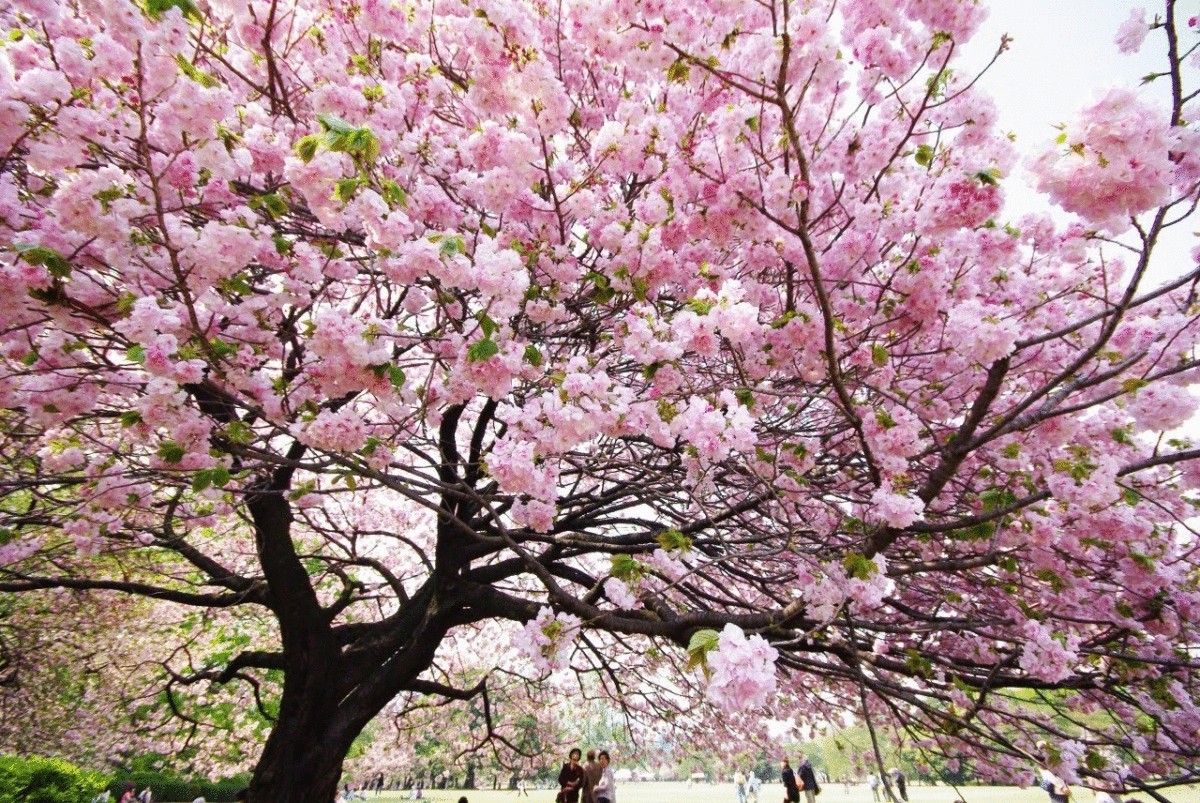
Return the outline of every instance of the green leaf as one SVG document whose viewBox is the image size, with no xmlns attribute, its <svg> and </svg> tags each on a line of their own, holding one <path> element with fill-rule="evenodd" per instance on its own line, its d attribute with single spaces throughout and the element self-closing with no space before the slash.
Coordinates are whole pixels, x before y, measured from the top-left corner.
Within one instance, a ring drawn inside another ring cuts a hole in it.
<svg viewBox="0 0 1200 803">
<path fill-rule="evenodd" d="M 146 355 L 144 346 L 139 345 L 130 346 L 126 351 L 126 356 L 129 361 L 139 364 L 143 364 L 145 361 Z"/>
<path fill-rule="evenodd" d="M 208 342 L 213 355 L 219 359 L 235 356 L 238 350 L 237 347 L 218 338 L 214 338 Z"/>
<path fill-rule="evenodd" d="M 450 235 L 441 240 L 440 251 L 443 255 L 452 257 L 466 252 L 465 243 L 460 235 Z"/>
<path fill-rule="evenodd" d="M 980 499 L 983 505 L 984 512 L 990 512 L 997 510 L 1010 507 L 1018 501 L 1017 496 L 1010 490 L 1006 488 L 995 488 L 984 491 L 980 495 Z"/>
<path fill-rule="evenodd" d="M 384 180 L 381 184 L 382 192 L 382 196 L 385 202 L 392 206 L 407 207 L 407 192 L 394 181 L 388 180 Z"/>
<path fill-rule="evenodd" d="M 397 388 L 403 387 L 406 378 L 403 370 L 399 366 L 393 365 L 389 365 L 387 371 L 388 375 L 392 385 Z"/>
<path fill-rule="evenodd" d="M 870 579 L 878 570 L 878 566 L 871 560 L 859 553 L 849 553 L 843 559 L 843 566 L 850 577 L 865 581 Z"/>
<path fill-rule="evenodd" d="M 179 8 L 185 17 L 198 21 L 203 19 L 196 5 L 190 0 L 145 0 L 145 10 L 152 18 L 157 19 L 172 8 Z"/>
<path fill-rule="evenodd" d="M 271 193 L 266 195 L 262 196 L 262 205 L 273 219 L 279 219 L 288 213 L 289 207 L 286 201 L 278 193 Z"/>
<path fill-rule="evenodd" d="M 28 367 L 33 365 L 38 361 L 39 357 L 38 353 L 35 351 L 31 351 L 22 357 L 21 362 L 24 366 Z"/>
<path fill-rule="evenodd" d="M 130 410 L 122 413 L 120 417 L 120 420 L 122 427 L 128 428 L 136 425 L 142 422 L 143 419 L 141 413 L 137 411 Z"/>
<path fill-rule="evenodd" d="M 716 306 L 716 302 L 708 299 L 699 299 L 693 298 L 687 302 L 687 307 L 698 315 L 701 316 L 707 315 Z"/>
<path fill-rule="evenodd" d="M 1125 393 L 1134 393 L 1149 384 L 1146 380 L 1138 378 L 1132 378 L 1132 377 L 1125 380 L 1121 383 L 1121 390 Z"/>
<path fill-rule="evenodd" d="M 228 423 L 225 428 L 225 436 L 231 443 L 244 444 L 250 443 L 253 439 L 253 430 L 241 420 L 233 420 Z"/>
<path fill-rule="evenodd" d="M 346 178 L 335 181 L 335 189 L 331 199 L 344 203 L 352 200 L 359 187 L 360 183 L 358 178 Z"/>
<path fill-rule="evenodd" d="M 356 130 L 354 126 L 334 115 L 326 114 L 319 114 L 317 117 L 318 122 L 327 133 L 344 134 L 351 134 Z"/>
<path fill-rule="evenodd" d="M 679 59 L 670 65 L 667 72 L 667 78 L 669 82 L 676 83 L 682 83 L 687 81 L 690 76 L 690 67 L 683 59 Z"/>
<path fill-rule="evenodd" d="M 540 367 L 544 361 L 539 350 L 534 345 L 527 345 L 524 351 L 524 360 L 534 367 Z"/>
<path fill-rule="evenodd" d="M 997 186 L 998 184 L 997 176 L 990 170 L 986 170 L 982 171 L 978 171 L 973 176 L 982 184 L 990 186 Z"/>
<path fill-rule="evenodd" d="M 914 159 L 917 163 L 924 167 L 929 167 L 933 162 L 935 155 L 935 151 L 933 147 L 927 144 L 922 144 L 918 146 Z"/>
<path fill-rule="evenodd" d="M 647 570 L 644 564 L 627 554 L 620 553 L 612 556 L 610 574 L 618 579 L 627 582 L 636 580 L 645 575 Z"/>
<path fill-rule="evenodd" d="M 684 553 L 690 551 L 692 547 L 692 539 L 677 529 L 668 529 L 661 532 L 657 535 L 655 540 L 664 551 L 671 552 L 679 552 Z"/>
<path fill-rule="evenodd" d="M 157 455 L 167 463 L 172 464 L 179 463 L 187 453 L 186 449 L 179 443 L 172 441 L 166 441 L 160 445 L 157 451 Z"/>
<path fill-rule="evenodd" d="M 485 338 L 474 343 L 469 347 L 467 355 L 468 362 L 482 362 L 499 353 L 499 348 L 495 341 L 489 338 Z"/>
<path fill-rule="evenodd" d="M 321 138 L 317 135 L 313 134 L 302 137 L 295 145 L 295 151 L 298 157 L 305 163 L 309 163 L 315 156 L 320 144 Z"/>
<path fill-rule="evenodd" d="M 486 338 L 490 338 L 493 333 L 497 330 L 497 326 L 494 320 L 485 312 L 482 311 L 475 315 Z"/>
<path fill-rule="evenodd" d="M 687 648 L 689 657 L 687 665 L 689 669 L 699 666 L 703 668 L 706 674 L 708 673 L 707 662 L 707 654 L 717 648 L 719 641 L 719 633 L 711 629 L 701 629 L 692 634 Z"/>
<path fill-rule="evenodd" d="M 28 264 L 36 266 L 45 266 L 51 275 L 61 278 L 66 278 L 70 275 L 71 269 L 70 263 L 55 250 L 44 246 L 27 244 L 18 244 L 14 247 Z"/>
<path fill-rule="evenodd" d="M 755 398 L 752 390 L 748 388 L 737 388 L 734 392 L 738 401 L 749 410 L 752 410 L 755 404 Z"/>
<path fill-rule="evenodd" d="M 889 356 L 889 352 L 887 348 L 880 344 L 871 344 L 871 357 L 873 365 L 877 367 L 883 367 L 887 362 Z"/>
<path fill-rule="evenodd" d="M 176 54 L 175 60 L 184 75 L 195 82 L 206 88 L 216 87 L 220 84 L 219 80 L 213 76 L 199 69 L 193 64 L 182 54 Z"/>
</svg>

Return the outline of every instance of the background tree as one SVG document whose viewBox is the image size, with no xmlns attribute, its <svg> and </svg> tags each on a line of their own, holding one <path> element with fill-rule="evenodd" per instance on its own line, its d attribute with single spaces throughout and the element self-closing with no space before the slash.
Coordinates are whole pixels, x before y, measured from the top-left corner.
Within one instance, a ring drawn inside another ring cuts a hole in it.
<svg viewBox="0 0 1200 803">
<path fill-rule="evenodd" d="M 1163 233 L 1192 219 L 1200 164 L 1184 62 L 1195 57 L 1195 26 L 1168 0 L 1157 19 L 1121 36 L 1127 50 L 1153 34 L 1171 95 L 1164 106 L 1116 89 L 1083 112 L 1033 166 L 1039 187 L 1076 218 L 1005 217 L 1003 184 L 1017 171 L 1017 153 L 955 55 L 985 10 L 960 0 L 663 4 L 612 0 L 588 3 L 162 2 L 18 0 L 0 12 L 10 33 L 0 64 L 0 221 L 6 253 L 0 306 L 3 590 L 123 592 L 204 610 L 248 610 L 270 618 L 278 642 L 246 647 L 188 676 L 197 684 L 283 682 L 250 797 L 280 803 L 332 797 L 344 757 L 363 727 L 400 693 L 478 698 L 489 681 L 463 688 L 439 668 L 439 648 L 495 619 L 511 623 L 529 675 L 573 666 L 639 715 L 687 726 L 672 700 L 696 687 L 738 727 L 772 711 L 815 718 L 851 711 L 910 729 L 929 749 L 972 753 L 1001 773 L 1027 768 L 1037 735 L 1050 736 L 1059 772 L 1188 778 L 1197 756 L 1197 547 L 1191 526 L 1200 451 L 1172 434 L 1195 413 L 1196 265 L 1180 265 L 1163 288 L 1143 282 Z M 1052 717 L 1005 690 L 1054 691 Z"/>
</svg>

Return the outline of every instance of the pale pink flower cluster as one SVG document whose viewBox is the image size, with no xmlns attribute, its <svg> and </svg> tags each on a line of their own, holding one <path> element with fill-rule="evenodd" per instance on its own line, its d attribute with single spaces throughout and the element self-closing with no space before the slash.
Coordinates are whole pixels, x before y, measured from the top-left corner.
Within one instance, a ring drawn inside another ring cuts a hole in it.
<svg viewBox="0 0 1200 803">
<path fill-rule="evenodd" d="M 643 607 L 643 603 L 636 596 L 625 582 L 615 577 L 610 577 L 604 583 L 604 593 L 612 603 L 619 608 L 629 610 L 635 610 Z"/>
<path fill-rule="evenodd" d="M 884 481 L 872 496 L 868 517 L 876 521 L 881 521 L 892 527 L 904 528 L 923 518 L 925 503 L 914 495 L 895 492 L 890 481 Z"/>
<path fill-rule="evenodd" d="M 880 554 L 871 559 L 875 567 L 866 578 L 850 576 L 842 564 L 836 562 L 824 564 L 817 568 L 804 567 L 798 571 L 797 576 L 799 587 L 813 617 L 821 621 L 831 621 L 842 607 L 848 604 L 853 611 L 865 613 L 878 609 L 885 598 L 895 592 L 895 582 L 886 575 L 886 559 Z"/>
<path fill-rule="evenodd" d="M 365 369 L 390 362 L 391 355 L 386 342 L 383 338 L 372 341 L 367 338 L 367 325 L 346 310 L 332 309 L 320 313 L 314 321 L 315 330 L 308 343 L 308 350 L 318 359 L 308 373 L 321 390 L 332 397 L 361 389 L 370 383 L 371 376 Z"/>
<path fill-rule="evenodd" d="M 758 634 L 747 638 L 742 629 L 732 624 L 727 624 L 720 635 L 717 646 L 707 657 L 707 664 L 710 674 L 706 695 L 707 699 L 722 710 L 734 712 L 765 705 L 776 690 L 777 683 L 775 663 L 779 652 Z"/>
<path fill-rule="evenodd" d="M 922 445 L 920 433 L 923 426 L 919 418 L 903 405 L 882 405 L 877 415 L 864 417 L 863 426 L 864 434 L 880 471 L 893 476 L 908 470 L 908 459 L 921 451 Z"/>
<path fill-rule="evenodd" d="M 657 570 L 670 581 L 675 582 L 687 575 L 690 570 L 685 562 L 687 555 L 676 556 L 662 549 L 657 549 L 646 558 L 645 562 Z"/>
<path fill-rule="evenodd" d="M 1125 22 L 1120 26 L 1114 39 L 1120 52 L 1129 54 L 1137 52 L 1141 48 L 1150 29 L 1145 17 L 1146 13 L 1144 8 L 1134 8 Z"/>
<path fill-rule="evenodd" d="M 580 632 L 581 619 L 569 614 L 556 614 L 548 607 L 543 607 L 536 618 L 530 621 L 514 635 L 513 645 L 517 652 L 529 660 L 539 672 L 550 673 L 562 670 L 568 666 L 571 650 Z"/>
<path fill-rule="evenodd" d="M 964 229 L 972 229 L 985 223 L 989 218 L 993 218 L 1001 209 L 1003 197 L 999 187 L 991 183 L 986 183 L 973 176 L 964 176 L 953 181 L 940 183 L 921 209 L 920 218 L 922 230 L 929 235 L 938 236 Z"/>
<path fill-rule="evenodd" d="M 1121 466 L 1118 460 L 1110 455 L 1095 455 L 1091 460 L 1087 476 L 1078 479 L 1068 470 L 1056 470 L 1047 473 L 1044 479 L 1047 487 L 1057 499 L 1073 506 L 1077 505 L 1082 509 L 1093 509 L 1111 504 L 1120 498 L 1120 488 L 1117 483 L 1117 474 Z"/>
<path fill-rule="evenodd" d="M 721 393 L 720 400 L 724 406 L 723 410 L 700 397 L 689 398 L 687 406 L 670 422 L 670 430 L 677 437 L 695 447 L 701 460 L 715 462 L 725 459 L 732 452 L 746 452 L 752 450 L 756 442 L 756 437 L 753 431 L 753 418 L 745 406 L 739 403 L 731 391 L 726 390 Z"/>
<path fill-rule="evenodd" d="M 1068 637 L 1066 645 L 1058 639 L 1042 624 L 1035 620 L 1028 620 L 1023 627 L 1024 642 L 1019 663 L 1022 670 L 1035 678 L 1049 682 L 1056 682 L 1070 675 L 1073 670 L 1073 663 L 1077 657 L 1076 653 L 1078 637 L 1073 635 Z"/>
<path fill-rule="evenodd" d="M 361 413 L 350 407 L 345 407 L 337 411 L 323 410 L 310 422 L 300 427 L 297 436 L 304 443 L 323 450 L 349 453 L 362 448 L 366 441 L 368 433 L 366 424 Z"/>
<path fill-rule="evenodd" d="M 977 300 L 972 299 L 955 304 L 946 323 L 946 337 L 953 344 L 956 353 L 981 366 L 988 367 L 994 362 L 1012 354 L 1020 332 L 1017 323 L 1010 318 L 999 317 L 1003 312 L 985 305 Z"/>
<path fill-rule="evenodd" d="M 1163 383 L 1157 383 L 1138 390 L 1128 407 L 1139 428 L 1152 431 L 1167 431 L 1180 427 L 1188 421 L 1200 405 L 1200 400 L 1185 386 Z"/>
<path fill-rule="evenodd" d="M 1164 115 L 1128 89 L 1112 89 L 1096 104 L 1083 110 L 1080 119 L 1065 129 L 1066 142 L 1044 153 L 1032 162 L 1031 167 L 1038 180 L 1038 189 L 1047 192 L 1057 204 L 1091 222 L 1119 232 L 1128 226 L 1127 217 L 1169 202 L 1176 168 L 1169 155 L 1179 139 L 1166 123 Z"/>
</svg>

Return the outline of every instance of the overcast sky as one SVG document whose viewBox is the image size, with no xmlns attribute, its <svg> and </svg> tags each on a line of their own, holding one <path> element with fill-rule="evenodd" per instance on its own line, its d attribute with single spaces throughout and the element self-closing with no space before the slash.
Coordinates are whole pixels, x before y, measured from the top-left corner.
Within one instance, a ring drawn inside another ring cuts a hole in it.
<svg viewBox="0 0 1200 803">
<path fill-rule="evenodd" d="M 1001 130 L 1015 132 L 1018 145 L 1025 154 L 1035 153 L 1058 134 L 1054 126 L 1072 118 L 1079 109 L 1094 102 L 1105 89 L 1115 86 L 1137 87 L 1142 77 L 1165 66 L 1165 35 L 1152 31 L 1139 54 L 1119 54 L 1113 41 L 1117 30 L 1135 8 L 1146 8 L 1148 20 L 1161 11 L 1162 3 L 1127 0 L 988 0 L 990 14 L 979 33 L 967 46 L 963 67 L 985 65 L 1005 32 L 1014 40 L 1009 49 L 982 79 L 982 87 L 997 100 Z M 1190 269 L 1190 249 L 1195 246 L 1197 224 L 1177 226 L 1161 243 L 1150 278 L 1155 283 Z M 1006 184 L 1009 216 L 1015 217 L 1032 206 L 1045 207 L 1035 194 L 1022 188 L 1030 179 L 1020 174 Z M 1165 99 L 1169 97 L 1168 79 L 1159 79 L 1140 91 Z M 1200 0 L 1189 0 L 1177 4 L 1177 14 L 1185 17 L 1200 13 Z M 1193 84 L 1200 82 L 1200 75 L 1193 69 L 1190 76 Z"/>
</svg>

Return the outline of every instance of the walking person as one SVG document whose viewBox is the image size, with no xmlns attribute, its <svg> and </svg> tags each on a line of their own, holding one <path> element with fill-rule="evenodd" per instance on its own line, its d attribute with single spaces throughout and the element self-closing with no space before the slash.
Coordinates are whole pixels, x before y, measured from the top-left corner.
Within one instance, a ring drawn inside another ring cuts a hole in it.
<svg viewBox="0 0 1200 803">
<path fill-rule="evenodd" d="M 1040 780 L 1038 786 L 1048 794 L 1051 803 L 1069 803 L 1071 796 L 1069 785 L 1060 777 L 1047 768 L 1043 767 L 1039 770 Z"/>
<path fill-rule="evenodd" d="M 599 765 L 601 769 L 601 775 L 593 790 L 596 803 L 616 803 L 615 788 L 615 774 L 611 767 L 611 759 L 608 751 L 599 751 Z"/>
<path fill-rule="evenodd" d="M 894 767 L 888 770 L 888 774 L 896 789 L 897 794 L 904 803 L 908 802 L 906 783 L 906 779 L 899 769 Z"/>
<path fill-rule="evenodd" d="M 558 783 L 560 790 L 556 799 L 556 803 L 579 803 L 581 792 L 586 782 L 583 766 L 580 764 L 581 752 L 579 748 L 573 748 L 569 753 L 568 762 L 563 765 L 558 777 Z"/>
<path fill-rule="evenodd" d="M 807 803 L 815 803 L 817 795 L 820 791 L 813 766 L 806 755 L 802 753 L 798 755 L 798 771 L 800 791 L 803 791 Z"/>
<path fill-rule="evenodd" d="M 759 803 L 759 793 L 762 781 L 758 777 L 755 771 L 751 770 L 747 784 L 747 791 L 748 803 Z"/>
<path fill-rule="evenodd" d="M 868 778 L 867 783 L 872 793 L 874 801 L 880 801 L 880 794 L 879 790 L 880 784 L 880 777 L 873 773 Z"/>
<path fill-rule="evenodd" d="M 746 803 L 746 778 L 739 769 L 734 772 L 733 781 L 735 788 L 735 794 L 737 799 L 737 803 Z"/>
<path fill-rule="evenodd" d="M 790 803 L 799 803 L 800 797 L 795 774 L 790 765 L 788 760 L 783 758 L 781 768 L 781 780 L 785 788 L 786 800 Z"/>
<path fill-rule="evenodd" d="M 1070 803 L 1071 793 L 1068 783 L 1050 769 L 1050 761 L 1051 757 L 1049 748 L 1046 742 L 1039 740 L 1036 744 L 1038 758 L 1040 759 L 1038 787 L 1047 792 L 1051 803 Z"/>
</svg>

